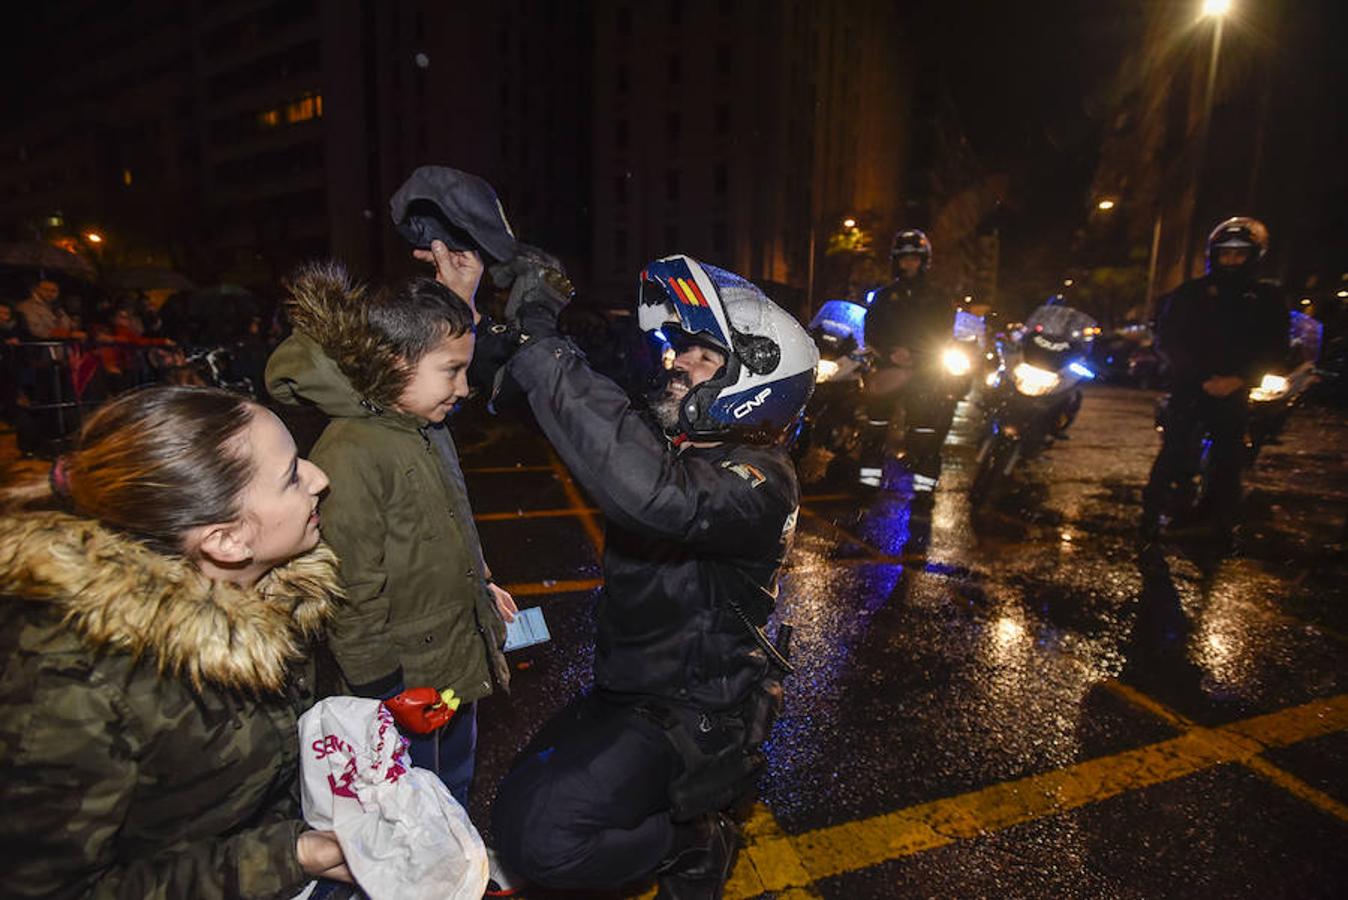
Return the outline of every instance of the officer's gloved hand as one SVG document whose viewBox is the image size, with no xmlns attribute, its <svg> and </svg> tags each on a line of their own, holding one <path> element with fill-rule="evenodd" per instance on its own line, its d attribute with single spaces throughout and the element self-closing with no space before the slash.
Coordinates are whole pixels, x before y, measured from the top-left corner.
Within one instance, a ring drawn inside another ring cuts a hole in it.
<svg viewBox="0 0 1348 900">
<path fill-rule="evenodd" d="M 520 342 L 557 334 L 557 317 L 574 296 L 574 289 L 559 260 L 543 251 L 525 244 L 517 244 L 517 255 L 510 260 L 492 267 L 491 276 L 498 287 L 510 286 L 510 292 L 505 311 L 505 324 Z"/>
<path fill-rule="evenodd" d="M 401 730 L 419 735 L 431 733 L 448 723 L 459 707 L 461 702 L 452 689 L 441 691 L 428 687 L 409 688 L 384 701 L 385 707 L 389 710 Z"/>
</svg>

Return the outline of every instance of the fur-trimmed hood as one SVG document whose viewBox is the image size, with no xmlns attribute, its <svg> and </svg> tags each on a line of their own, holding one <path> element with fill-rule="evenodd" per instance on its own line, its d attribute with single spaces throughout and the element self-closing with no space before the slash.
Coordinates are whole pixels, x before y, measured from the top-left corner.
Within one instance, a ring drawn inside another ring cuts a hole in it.
<svg viewBox="0 0 1348 900">
<path fill-rule="evenodd" d="M 302 641 L 320 630 L 340 590 L 335 556 L 325 544 L 268 573 L 252 589 L 210 580 L 185 558 L 156 553 L 132 538 L 106 528 L 94 521 L 61 513 L 45 512 L 0 518 L 0 594 L 29 601 L 48 602 L 59 609 L 66 623 L 93 650 L 152 657 L 162 674 L 185 678 L 199 688 L 205 683 L 228 689 L 258 692 L 279 690 L 285 683 L 288 664 L 302 655 Z"/>
<path fill-rule="evenodd" d="M 286 304 L 296 332 L 278 347 L 267 364 L 266 379 L 268 389 L 277 400 L 294 406 L 305 402 L 317 405 L 330 417 L 341 418 L 381 415 L 391 411 L 406 381 L 393 347 L 367 324 L 372 298 L 366 286 L 354 283 L 344 268 L 336 262 L 310 264 L 297 272 L 286 285 L 289 295 Z"/>
</svg>

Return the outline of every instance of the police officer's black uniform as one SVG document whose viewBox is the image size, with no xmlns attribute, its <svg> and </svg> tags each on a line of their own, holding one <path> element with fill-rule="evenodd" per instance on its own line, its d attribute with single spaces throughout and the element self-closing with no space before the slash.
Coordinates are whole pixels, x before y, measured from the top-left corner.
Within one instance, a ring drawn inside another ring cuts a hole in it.
<svg viewBox="0 0 1348 900">
<path fill-rule="evenodd" d="M 555 449 L 608 519 L 603 562 L 606 584 L 598 602 L 593 692 L 555 717 L 525 749 L 498 791 L 493 814 L 494 845 L 508 865 L 530 880 L 556 887 L 597 890 L 647 876 L 679 851 L 680 830 L 675 817 L 691 818 L 726 804 L 726 797 L 706 799 L 699 811 L 699 785 L 687 785 L 688 755 L 677 748 L 692 735 L 694 756 L 731 758 L 732 769 L 759 735 L 746 735 L 745 711 L 765 685 L 770 663 L 727 600 L 754 607 L 773 588 L 794 524 L 799 500 L 797 482 L 786 453 L 780 448 L 729 443 L 711 447 L 674 446 L 636 413 L 620 387 L 592 371 L 579 351 L 566 339 L 549 337 L 529 342 L 511 361 L 508 373 L 526 393 L 534 415 Z M 682 788 L 688 808 L 670 814 Z M 768 610 L 760 605 L 749 613 L 761 624 Z"/>
<path fill-rule="evenodd" d="M 1206 429 L 1212 439 L 1210 467 L 1211 522 L 1222 533 L 1234 526 L 1240 498 L 1248 388 L 1258 385 L 1262 375 L 1281 365 L 1288 351 L 1289 316 L 1276 286 L 1241 273 L 1217 271 L 1187 282 L 1161 300 L 1156 325 L 1156 345 L 1167 364 L 1171 394 L 1165 410 L 1163 442 L 1144 493 L 1143 537 L 1151 538 L 1175 488 L 1193 478 L 1194 444 Z M 1237 376 L 1245 384 L 1227 397 L 1214 397 L 1203 390 L 1203 382 L 1215 376 Z"/>
<path fill-rule="evenodd" d="M 878 466 L 883 458 L 883 436 L 891 415 L 901 404 L 906 420 L 905 459 L 918 487 L 929 493 L 941 475 L 941 448 L 951 426 L 956 403 L 940 365 L 941 354 L 952 339 L 956 307 L 921 273 L 912 278 L 899 278 L 875 294 L 866 321 L 866 343 L 876 351 L 879 367 L 892 367 L 891 354 L 900 347 L 910 351 L 912 374 L 900 397 L 878 396 L 868 400 L 868 415 L 874 426 L 863 449 L 863 467 Z"/>
</svg>

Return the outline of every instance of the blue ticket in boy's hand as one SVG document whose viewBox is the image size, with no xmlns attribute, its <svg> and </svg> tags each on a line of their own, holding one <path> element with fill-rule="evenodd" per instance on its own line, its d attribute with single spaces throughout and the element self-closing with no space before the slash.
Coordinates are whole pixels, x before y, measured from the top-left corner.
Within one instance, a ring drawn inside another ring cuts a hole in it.
<svg viewBox="0 0 1348 900">
<path fill-rule="evenodd" d="M 513 622 L 507 623 L 504 650 L 510 651 L 549 641 L 550 635 L 540 606 L 517 611 Z"/>
</svg>

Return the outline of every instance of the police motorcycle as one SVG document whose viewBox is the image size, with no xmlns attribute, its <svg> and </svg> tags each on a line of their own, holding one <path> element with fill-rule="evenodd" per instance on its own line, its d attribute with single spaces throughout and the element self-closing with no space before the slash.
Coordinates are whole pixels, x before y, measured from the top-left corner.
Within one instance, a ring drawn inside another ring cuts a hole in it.
<svg viewBox="0 0 1348 900">
<path fill-rule="evenodd" d="M 986 376 L 982 401 L 986 424 L 977 455 L 969 499 L 972 508 L 979 509 L 990 500 L 1022 459 L 1035 458 L 1067 431 L 1075 419 L 1083 399 L 1082 385 L 1096 376 L 1085 361 L 1094 336 L 1101 332 L 1094 320 L 1082 312 L 1063 305 L 1044 305 L 1035 310 L 1016 334 L 998 345 L 998 368 Z"/>
<path fill-rule="evenodd" d="M 866 346 L 864 329 L 867 304 L 850 300 L 830 300 L 825 302 L 806 327 L 819 353 L 815 389 L 802 417 L 791 451 L 802 483 L 811 484 L 821 480 L 838 465 L 856 467 L 855 455 L 866 424 L 863 399 L 866 379 L 874 366 L 874 353 Z"/>
<path fill-rule="evenodd" d="M 862 303 L 849 300 L 827 300 L 806 327 L 820 352 L 815 391 L 806 409 L 792 450 L 802 483 L 813 484 L 842 467 L 848 482 L 858 473 L 861 446 L 870 431 L 872 438 L 883 439 L 876 432 L 888 431 L 889 421 L 872 421 L 867 412 L 867 398 L 891 392 L 885 375 L 877 372 L 875 352 L 865 344 L 865 317 L 876 291 L 869 291 Z M 918 362 L 939 367 L 939 382 L 955 402 L 968 394 L 979 362 L 985 355 L 982 347 L 985 329 L 982 317 L 959 310 L 950 342 L 931 358 Z"/>
<path fill-rule="evenodd" d="M 1292 411 L 1300 402 L 1309 388 L 1316 383 L 1321 373 L 1316 367 L 1322 349 L 1323 325 L 1314 318 L 1299 311 L 1291 311 L 1289 327 L 1290 346 L 1288 361 L 1282 372 L 1263 373 L 1260 383 L 1249 391 L 1249 422 L 1247 432 L 1247 461 L 1253 464 L 1263 446 L 1276 441 L 1281 434 Z"/>
<path fill-rule="evenodd" d="M 1245 440 L 1245 466 L 1252 466 L 1264 446 L 1277 440 L 1293 410 L 1324 373 L 1315 366 L 1321 350 L 1323 325 L 1312 317 L 1298 311 L 1289 314 L 1289 349 L 1287 361 L 1280 372 L 1263 373 L 1259 384 L 1249 389 L 1247 402 L 1249 411 Z M 1192 476 L 1170 503 L 1169 517 L 1182 525 L 1201 521 L 1210 502 L 1212 465 L 1212 436 L 1205 430 L 1196 430 L 1192 436 L 1192 445 L 1188 451 Z M 1165 430 L 1169 398 L 1167 394 L 1156 401 L 1155 424 L 1158 432 Z"/>
</svg>

